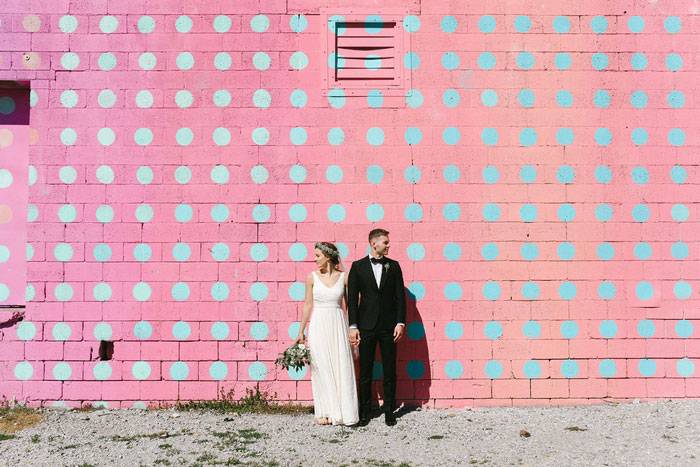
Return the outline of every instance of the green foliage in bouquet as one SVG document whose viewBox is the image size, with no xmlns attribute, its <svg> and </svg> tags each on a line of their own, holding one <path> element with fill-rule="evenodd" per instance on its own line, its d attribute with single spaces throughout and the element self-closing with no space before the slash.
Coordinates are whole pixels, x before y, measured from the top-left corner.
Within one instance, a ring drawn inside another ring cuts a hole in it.
<svg viewBox="0 0 700 467">
<path fill-rule="evenodd" d="M 290 368 L 293 368 L 298 371 L 302 369 L 306 365 L 310 365 L 310 353 L 309 348 L 307 345 L 300 343 L 295 343 L 284 351 L 275 361 L 275 364 L 286 370 Z"/>
</svg>

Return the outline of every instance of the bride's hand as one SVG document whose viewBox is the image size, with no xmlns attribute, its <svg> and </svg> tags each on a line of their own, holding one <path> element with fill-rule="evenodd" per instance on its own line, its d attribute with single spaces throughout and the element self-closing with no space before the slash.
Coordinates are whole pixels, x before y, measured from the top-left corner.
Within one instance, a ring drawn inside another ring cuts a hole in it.
<svg viewBox="0 0 700 467">
<path fill-rule="evenodd" d="M 305 336 L 302 334 L 300 334 L 295 341 L 295 344 L 299 344 L 302 343 L 302 345 L 305 341 Z"/>
</svg>

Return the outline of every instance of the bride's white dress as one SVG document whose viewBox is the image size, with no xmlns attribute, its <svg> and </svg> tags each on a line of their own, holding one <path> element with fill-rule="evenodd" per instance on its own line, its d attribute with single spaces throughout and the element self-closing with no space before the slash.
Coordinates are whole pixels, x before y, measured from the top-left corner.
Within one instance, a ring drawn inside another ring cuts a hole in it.
<svg viewBox="0 0 700 467">
<path fill-rule="evenodd" d="M 348 321 L 341 306 L 345 291 L 343 272 L 337 282 L 330 287 L 326 286 L 315 272 L 313 272 L 314 281 L 313 292 L 313 311 L 308 330 L 308 343 L 310 348 L 312 389 L 314 401 L 315 418 L 326 417 L 333 424 L 352 425 L 358 422 L 358 402 L 353 358 L 349 342 Z"/>
</svg>

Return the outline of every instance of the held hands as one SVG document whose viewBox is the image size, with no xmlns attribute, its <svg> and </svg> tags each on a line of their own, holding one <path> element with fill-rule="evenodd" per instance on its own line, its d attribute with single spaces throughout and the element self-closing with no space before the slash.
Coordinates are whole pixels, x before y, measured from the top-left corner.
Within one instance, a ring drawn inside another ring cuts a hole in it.
<svg viewBox="0 0 700 467">
<path fill-rule="evenodd" d="M 359 329 L 355 328 L 351 328 L 349 331 L 350 344 L 355 345 L 359 345 L 360 341 L 360 333 Z"/>
<path fill-rule="evenodd" d="M 404 332 L 404 326 L 402 325 L 397 325 L 394 330 L 393 337 L 394 335 L 394 342 L 398 342 L 402 337 Z"/>
</svg>

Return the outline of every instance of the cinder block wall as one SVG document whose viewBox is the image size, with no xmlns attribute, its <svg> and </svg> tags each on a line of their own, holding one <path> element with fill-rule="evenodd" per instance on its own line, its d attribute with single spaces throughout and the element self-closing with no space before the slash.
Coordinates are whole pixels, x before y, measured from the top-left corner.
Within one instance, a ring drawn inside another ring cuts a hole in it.
<svg viewBox="0 0 700 467">
<path fill-rule="evenodd" d="M 392 256 L 402 263 L 409 295 L 408 336 L 399 346 L 399 399 L 432 406 L 558 404 L 700 396 L 700 353 L 698 185 L 699 24 L 695 2 L 574 1 L 383 1 L 379 10 L 371 1 L 189 0 L 8 1 L 0 5 L 0 74 L 4 80 L 31 80 L 26 315 L 23 322 L 0 329 L 0 394 L 36 403 L 129 407 L 159 400 L 214 398 L 222 388 L 243 396 L 245 388 L 256 386 L 297 402 L 311 400 L 309 374 L 280 371 L 271 363 L 298 332 L 305 276 L 313 269 L 313 241 L 337 241 L 347 263 L 366 254 L 366 232 L 378 225 L 391 231 Z M 323 92 L 329 65 L 324 43 L 329 15 L 397 15 L 407 45 L 397 63 L 410 77 L 410 88 L 397 93 Z M 100 340 L 114 343 L 112 360 L 99 360 Z M 4 100 L 0 112 L 10 116 L 12 104 Z M 0 201 L 12 186 L 0 188 Z"/>
</svg>

